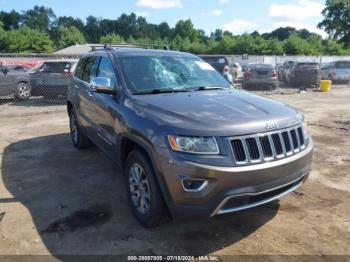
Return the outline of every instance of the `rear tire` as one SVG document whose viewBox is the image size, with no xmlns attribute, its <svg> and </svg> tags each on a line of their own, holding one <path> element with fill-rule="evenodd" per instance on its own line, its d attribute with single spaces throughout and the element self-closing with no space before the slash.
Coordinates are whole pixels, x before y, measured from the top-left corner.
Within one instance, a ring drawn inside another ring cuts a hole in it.
<svg viewBox="0 0 350 262">
<path fill-rule="evenodd" d="M 16 93 L 15 95 L 17 99 L 22 100 L 26 100 L 30 98 L 31 94 L 31 88 L 29 84 L 25 82 L 21 82 L 17 84 Z"/>
<path fill-rule="evenodd" d="M 76 117 L 76 115 L 73 108 L 69 112 L 69 113 L 70 133 L 72 142 L 75 147 L 79 149 L 83 149 L 91 147 L 93 144 L 89 138 L 81 132 L 81 128 Z"/>
<path fill-rule="evenodd" d="M 134 216 L 142 226 L 149 228 L 156 227 L 160 225 L 166 217 L 167 211 L 165 204 L 152 167 L 148 158 L 141 150 L 133 150 L 128 156 L 124 173 L 125 173 L 125 178 L 127 189 L 128 199 L 130 207 Z"/>
</svg>

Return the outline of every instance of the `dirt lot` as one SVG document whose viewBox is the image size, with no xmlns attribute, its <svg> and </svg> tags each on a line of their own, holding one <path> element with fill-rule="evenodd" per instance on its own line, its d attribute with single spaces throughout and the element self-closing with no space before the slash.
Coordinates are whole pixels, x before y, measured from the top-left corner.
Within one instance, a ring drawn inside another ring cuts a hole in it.
<svg viewBox="0 0 350 262">
<path fill-rule="evenodd" d="M 154 229 L 143 229 L 133 218 L 128 206 L 120 172 L 98 149 L 94 148 L 84 151 L 78 151 L 71 146 L 68 130 L 68 119 L 63 105 L 32 107 L 24 106 L 0 107 L 0 151 L 1 163 L 0 186 L 0 254 L 52 254 L 56 256 L 67 254 L 182 254 L 202 255 L 209 254 L 223 255 L 242 254 L 277 254 L 350 255 L 350 88 L 338 86 L 329 93 L 309 92 L 305 94 L 275 94 L 268 97 L 293 105 L 304 113 L 315 144 L 313 170 L 307 183 L 297 191 L 276 202 L 258 208 L 199 221 L 173 222 Z"/>
</svg>

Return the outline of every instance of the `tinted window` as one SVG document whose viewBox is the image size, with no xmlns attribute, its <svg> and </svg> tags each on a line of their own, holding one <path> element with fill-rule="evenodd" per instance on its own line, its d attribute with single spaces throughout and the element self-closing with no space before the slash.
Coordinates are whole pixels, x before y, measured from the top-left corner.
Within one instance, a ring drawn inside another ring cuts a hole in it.
<svg viewBox="0 0 350 262">
<path fill-rule="evenodd" d="M 302 69 L 319 69 L 319 64 L 317 63 L 299 63 L 295 66 Z"/>
<path fill-rule="evenodd" d="M 87 59 L 84 58 L 80 59 L 80 60 L 76 68 L 75 73 L 75 77 L 79 78 L 77 79 L 82 79 L 82 78 L 84 67 L 86 60 Z"/>
<path fill-rule="evenodd" d="M 40 70 L 41 72 L 46 73 L 62 73 L 70 71 L 71 63 L 65 62 L 45 62 Z"/>
<path fill-rule="evenodd" d="M 116 83 L 115 73 L 111 61 L 106 57 L 101 57 L 101 59 L 99 63 L 99 66 L 97 70 L 97 77 L 106 77 L 110 79 L 111 83 L 111 88 L 113 89 L 117 86 Z"/>
<path fill-rule="evenodd" d="M 225 57 L 201 57 L 202 59 L 208 63 L 213 64 L 228 64 L 228 63 Z"/>
<path fill-rule="evenodd" d="M 91 76 L 93 76 L 96 72 L 95 68 L 94 67 L 96 59 L 97 58 L 93 56 L 88 58 L 87 57 L 87 61 L 85 65 L 83 73 L 82 80 L 88 83 L 90 83 Z M 94 70 L 94 71 L 92 70 L 93 68 Z"/>
<path fill-rule="evenodd" d="M 270 64 L 255 64 L 248 66 L 253 69 L 273 69 L 273 66 Z"/>
<path fill-rule="evenodd" d="M 341 62 L 336 62 L 336 68 L 339 69 L 350 69 L 350 61 L 339 61 Z"/>
</svg>

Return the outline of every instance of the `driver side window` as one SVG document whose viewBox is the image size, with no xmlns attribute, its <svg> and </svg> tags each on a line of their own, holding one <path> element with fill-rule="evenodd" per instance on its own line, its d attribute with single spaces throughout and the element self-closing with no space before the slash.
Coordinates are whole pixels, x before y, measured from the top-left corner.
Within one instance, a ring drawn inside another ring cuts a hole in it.
<svg viewBox="0 0 350 262">
<path fill-rule="evenodd" d="M 113 66 L 110 60 L 106 57 L 101 57 L 97 71 L 96 77 L 106 77 L 110 79 L 111 83 L 111 89 L 116 89 L 117 87 L 117 85 L 115 73 Z"/>
</svg>

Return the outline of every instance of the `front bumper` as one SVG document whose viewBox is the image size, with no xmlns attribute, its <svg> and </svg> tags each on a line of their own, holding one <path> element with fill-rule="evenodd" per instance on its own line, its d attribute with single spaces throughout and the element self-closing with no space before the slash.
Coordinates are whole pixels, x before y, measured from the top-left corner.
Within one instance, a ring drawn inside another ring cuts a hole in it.
<svg viewBox="0 0 350 262">
<path fill-rule="evenodd" d="M 311 169 L 311 165 L 313 148 L 311 137 L 308 146 L 301 152 L 292 156 L 278 160 L 249 166 L 227 167 L 210 166 L 186 161 L 173 159 L 162 156 L 161 172 L 171 197 L 171 201 L 168 205 L 175 219 L 181 219 L 201 217 L 207 217 L 225 213 L 233 212 L 253 207 L 267 203 L 281 197 L 297 188 L 306 180 Z M 188 192 L 184 190 L 181 181 L 183 178 L 190 179 L 204 179 L 208 182 L 206 186 L 198 192 Z"/>
</svg>

